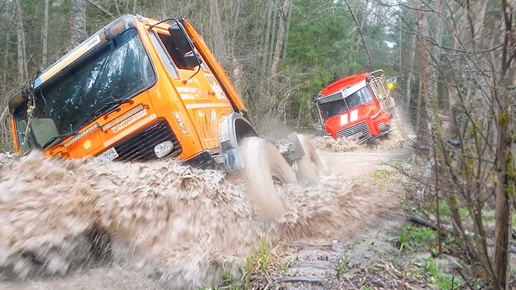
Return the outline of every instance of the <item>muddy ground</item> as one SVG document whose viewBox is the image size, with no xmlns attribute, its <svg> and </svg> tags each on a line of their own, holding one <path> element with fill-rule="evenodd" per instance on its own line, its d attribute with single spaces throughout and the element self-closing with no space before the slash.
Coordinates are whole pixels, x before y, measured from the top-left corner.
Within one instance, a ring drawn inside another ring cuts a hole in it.
<svg viewBox="0 0 516 290">
<path fill-rule="evenodd" d="M 404 221 L 404 216 L 400 212 L 389 215 L 387 220 L 379 219 L 372 221 L 364 215 L 364 224 L 358 217 L 351 226 L 349 220 L 343 219 L 339 226 L 358 228 L 358 230 L 340 236 L 338 232 L 327 234 L 323 238 L 315 237 L 300 239 L 295 239 L 286 244 L 280 240 L 271 246 L 274 250 L 275 263 L 279 266 L 260 277 L 256 274 L 252 279 L 252 288 L 270 288 L 285 287 L 289 289 L 356 289 L 353 285 L 358 283 L 350 272 L 343 276 L 344 267 L 351 265 L 367 266 L 372 261 L 390 260 L 397 252 L 395 245 L 395 238 L 389 230 L 393 227 L 399 227 Z M 59 275 L 29 277 L 22 280 L 14 279 L 12 275 L 4 274 L 1 278 L 0 289 L 168 289 L 169 284 L 148 274 L 134 269 L 121 262 L 110 261 L 106 264 L 91 262 L 89 266 L 70 271 L 65 276 Z M 410 154 L 410 150 L 403 148 L 384 150 L 377 147 L 363 147 L 351 152 L 341 152 L 319 151 L 333 178 L 344 183 L 372 183 L 370 190 L 385 191 L 380 177 L 375 177 L 374 173 L 392 170 L 388 163 L 406 160 Z M 398 193 L 392 189 L 389 193 L 395 200 Z M 233 274 L 233 280 L 241 279 L 238 274 Z M 372 199 L 368 202 L 375 203 L 375 194 L 371 194 Z M 189 287 L 187 283 L 178 286 Z M 391 208 L 395 213 L 397 208 Z"/>
<path fill-rule="evenodd" d="M 98 164 L 56 163 L 33 156 L 19 164 L 6 155 L 0 157 L 3 173 L 0 177 L 0 218 L 4 221 L 1 229 L 0 256 L 0 289 L 197 289 L 201 288 L 240 289 L 398 289 L 402 283 L 408 289 L 433 288 L 426 283 L 407 279 L 391 264 L 401 255 L 397 245 L 397 229 L 407 222 L 399 204 L 403 194 L 402 181 L 391 165 L 408 162 L 412 155 L 409 142 L 405 142 L 406 134 L 398 132 L 377 146 L 354 146 L 349 151 L 346 144 L 317 147 L 329 174 L 316 183 L 292 185 L 283 196 L 288 212 L 276 222 L 267 224 L 256 220 L 243 193 L 246 189 L 238 182 L 226 182 L 216 173 L 202 173 L 158 164 L 153 168 L 118 165 L 107 165 L 99 173 Z M 118 237 L 109 253 L 76 255 L 81 251 L 81 239 L 75 235 L 99 224 L 109 233 Z M 144 204 L 137 197 L 146 185 Z M 59 226 L 48 227 L 49 220 L 60 220 Z M 328 139 L 316 138 L 313 143 L 327 144 Z M 134 179 L 136 173 L 145 183 L 130 181 Z M 170 218 L 170 207 L 174 210 L 175 218 Z M 159 216 L 168 209 L 168 217 Z M 122 171 L 126 176 L 116 180 Z M 71 170 L 76 176 L 68 176 Z M 103 212 L 108 207 L 112 212 Z"/>
</svg>

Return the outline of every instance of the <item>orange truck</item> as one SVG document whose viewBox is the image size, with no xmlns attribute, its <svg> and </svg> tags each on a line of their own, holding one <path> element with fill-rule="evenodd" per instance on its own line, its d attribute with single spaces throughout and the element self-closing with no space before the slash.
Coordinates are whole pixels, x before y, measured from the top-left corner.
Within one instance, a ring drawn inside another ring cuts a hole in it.
<svg viewBox="0 0 516 290">
<path fill-rule="evenodd" d="M 95 157 L 113 161 L 142 162 L 160 159 L 173 159 L 197 168 L 214 168 L 230 172 L 244 172 L 249 182 L 249 196 L 263 217 L 276 217 L 284 208 L 276 191 L 278 185 L 295 181 L 299 178 L 313 178 L 319 174 L 321 163 L 306 137 L 294 133 L 286 137 L 295 149 L 280 153 L 276 146 L 260 137 L 248 118 L 245 106 L 224 70 L 195 29 L 184 19 L 168 19 L 160 21 L 137 15 L 125 15 L 115 20 L 97 32 L 49 67 L 10 98 L 9 106 L 15 151 L 23 155 L 32 150 L 40 150 L 47 156 L 59 156 L 63 158 Z"/>
<path fill-rule="evenodd" d="M 331 135 L 334 139 L 343 138 L 355 138 L 362 142 L 372 141 L 389 133 L 392 129 L 390 123 L 392 116 L 390 112 L 395 104 L 394 100 L 389 89 L 386 88 L 387 82 L 382 70 L 378 70 L 371 72 L 365 72 L 349 76 L 336 81 L 324 88 L 315 99 L 318 111 L 319 119 L 324 130 Z"/>
</svg>

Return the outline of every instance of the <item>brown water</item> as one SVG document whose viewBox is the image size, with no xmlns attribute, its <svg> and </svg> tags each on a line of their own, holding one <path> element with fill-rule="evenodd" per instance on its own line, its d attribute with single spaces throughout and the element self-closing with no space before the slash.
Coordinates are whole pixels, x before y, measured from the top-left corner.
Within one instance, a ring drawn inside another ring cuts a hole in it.
<svg viewBox="0 0 516 290">
<path fill-rule="evenodd" d="M 103 162 L 96 160 L 60 160 L 44 158 L 36 152 L 18 160 L 12 155 L 0 155 L 0 257 L 2 280 L 15 280 L 53 275 L 64 275 L 92 267 L 107 256 L 119 266 L 136 270 L 161 282 L 168 288 L 194 288 L 216 280 L 226 271 L 236 272 L 250 254 L 256 250 L 262 240 L 272 244 L 314 237 L 346 238 L 376 220 L 387 217 L 396 202 L 392 197 L 380 195 L 366 187 L 352 186 L 333 177 L 325 177 L 315 183 L 288 185 L 283 196 L 287 211 L 274 222 L 264 222 L 256 218 L 245 194 L 245 184 L 239 180 L 229 180 L 220 171 L 198 170 L 163 161 L 141 164 Z M 92 248 L 92 240 L 99 240 L 96 247 Z"/>
</svg>

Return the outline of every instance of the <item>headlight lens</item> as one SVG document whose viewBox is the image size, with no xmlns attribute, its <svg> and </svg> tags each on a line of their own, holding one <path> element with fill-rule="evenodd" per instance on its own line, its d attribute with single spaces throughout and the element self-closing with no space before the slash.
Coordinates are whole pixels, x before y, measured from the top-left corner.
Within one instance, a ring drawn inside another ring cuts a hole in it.
<svg viewBox="0 0 516 290">
<path fill-rule="evenodd" d="M 162 158 L 171 153 L 173 148 L 173 143 L 170 141 L 166 141 L 159 144 L 154 147 L 154 151 L 155 153 L 158 158 Z"/>
</svg>

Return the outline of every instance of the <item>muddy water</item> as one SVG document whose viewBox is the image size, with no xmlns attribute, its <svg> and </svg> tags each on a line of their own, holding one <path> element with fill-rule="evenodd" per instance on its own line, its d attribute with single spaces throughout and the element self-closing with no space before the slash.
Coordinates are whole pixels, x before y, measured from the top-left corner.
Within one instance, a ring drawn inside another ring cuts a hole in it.
<svg viewBox="0 0 516 290">
<path fill-rule="evenodd" d="M 18 159 L 11 155 L 0 155 L 0 253 L 1 281 L 19 281 L 25 279 L 46 279 L 94 267 L 95 263 L 108 257 L 119 267 L 135 270 L 141 275 L 152 278 L 168 288 L 195 288 L 215 280 L 225 271 L 236 272 L 262 240 L 272 243 L 293 241 L 311 237 L 326 237 L 345 238 L 378 219 L 388 217 L 390 210 L 395 207 L 395 198 L 380 195 L 366 187 L 352 186 L 333 177 L 324 177 L 319 182 L 310 184 L 304 183 L 289 185 L 282 196 L 288 211 L 274 222 L 264 222 L 256 218 L 245 194 L 245 183 L 236 179 L 230 180 L 218 171 L 197 170 L 168 162 L 158 162 L 141 164 L 107 163 L 96 160 L 60 160 L 44 158 L 35 152 L 26 157 Z"/>
</svg>

